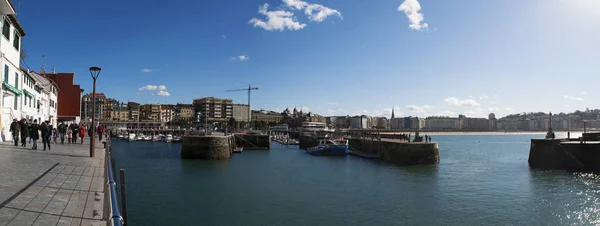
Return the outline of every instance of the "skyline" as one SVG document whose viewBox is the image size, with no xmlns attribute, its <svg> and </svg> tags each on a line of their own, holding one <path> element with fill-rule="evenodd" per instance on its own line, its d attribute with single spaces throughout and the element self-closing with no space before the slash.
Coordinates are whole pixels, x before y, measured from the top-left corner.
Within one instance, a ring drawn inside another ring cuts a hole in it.
<svg viewBox="0 0 600 226">
<path fill-rule="evenodd" d="M 229 98 L 244 105 L 247 101 L 247 92 L 226 93 L 225 90 L 245 88 L 248 84 L 261 88 L 252 94 L 253 109 L 283 110 L 287 107 L 307 107 L 309 111 L 326 116 L 363 114 L 389 117 L 393 106 L 396 116 L 454 115 L 463 114 L 474 117 L 485 117 L 492 112 L 498 117 L 521 112 L 571 112 L 577 109 L 598 108 L 590 98 L 600 94 L 593 85 L 600 67 L 594 60 L 600 58 L 600 31 L 592 28 L 600 26 L 600 2 L 591 0 L 503 1 L 470 2 L 466 1 L 444 2 L 408 0 L 377 2 L 319 0 L 311 1 L 289 0 L 264 0 L 204 2 L 175 1 L 171 4 L 145 4 L 140 1 L 131 1 L 114 5 L 70 0 L 61 2 L 20 2 L 17 14 L 27 34 L 23 39 L 27 65 L 37 72 L 42 64 L 42 54 L 46 57 L 46 72 L 56 66 L 56 72 L 76 72 L 76 83 L 89 92 L 92 84 L 87 67 L 96 66 L 104 68 L 98 80 L 98 91 L 123 102 L 132 101 L 143 103 L 190 103 L 195 98 L 210 96 Z M 49 11 L 55 12 L 50 17 L 45 14 Z"/>
</svg>

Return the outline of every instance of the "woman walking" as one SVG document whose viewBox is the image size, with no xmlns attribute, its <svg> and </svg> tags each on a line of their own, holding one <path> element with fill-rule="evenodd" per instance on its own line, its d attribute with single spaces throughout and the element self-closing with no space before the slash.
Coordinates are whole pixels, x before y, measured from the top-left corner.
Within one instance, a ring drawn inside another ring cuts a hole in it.
<svg viewBox="0 0 600 226">
<path fill-rule="evenodd" d="M 73 135 L 73 131 L 71 129 L 67 129 L 66 134 L 68 140 L 68 144 L 72 144 L 73 142 L 72 143 Z"/>
<path fill-rule="evenodd" d="M 43 147 L 43 151 L 46 151 L 46 147 L 48 147 L 49 150 L 51 150 L 50 141 L 51 134 L 52 132 L 47 122 L 42 122 L 41 126 L 40 127 L 42 137 Z"/>
<path fill-rule="evenodd" d="M 58 130 L 57 128 L 53 128 L 52 131 L 52 135 L 54 143 L 55 144 L 57 144 Z"/>
<path fill-rule="evenodd" d="M 81 125 L 79 129 L 79 135 L 81 138 L 81 143 L 83 146 L 84 142 L 84 139 L 86 135 L 87 130 L 85 126 L 86 125 L 81 124 Z"/>
</svg>

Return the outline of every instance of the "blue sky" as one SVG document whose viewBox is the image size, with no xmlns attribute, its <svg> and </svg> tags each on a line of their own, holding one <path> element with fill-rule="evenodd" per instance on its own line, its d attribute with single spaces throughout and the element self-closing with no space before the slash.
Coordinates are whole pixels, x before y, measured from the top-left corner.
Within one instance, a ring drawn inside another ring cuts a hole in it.
<svg viewBox="0 0 600 226">
<path fill-rule="evenodd" d="M 23 41 L 28 66 L 38 71 L 45 54 L 47 70 L 55 66 L 58 72 L 76 72 L 76 81 L 87 91 L 91 91 L 90 66 L 99 66 L 103 69 L 98 82 L 98 91 L 122 101 L 163 103 L 190 102 L 195 98 L 209 96 L 232 98 L 237 103 L 247 103 L 247 92 L 223 92 L 227 90 L 243 88 L 251 84 L 259 88 L 252 96 L 253 109 L 281 110 L 296 107 L 325 115 L 347 115 L 362 114 L 388 116 L 393 107 L 397 115 L 413 116 L 466 114 L 470 116 L 485 116 L 492 111 L 501 116 L 511 113 L 537 111 L 564 111 L 599 107 L 593 96 L 599 97 L 600 53 L 600 1 L 596 0 L 455 0 L 451 1 L 417 0 L 247 0 L 191 1 L 187 0 L 159 1 L 152 0 L 104 1 L 38 1 L 17 2 L 18 16 L 27 34 Z"/>
</svg>

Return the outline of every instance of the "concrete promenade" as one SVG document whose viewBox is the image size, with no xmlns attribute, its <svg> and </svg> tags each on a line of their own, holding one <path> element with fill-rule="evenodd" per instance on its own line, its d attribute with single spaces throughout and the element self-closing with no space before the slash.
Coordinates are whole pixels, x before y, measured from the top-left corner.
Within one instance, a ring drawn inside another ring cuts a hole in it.
<svg viewBox="0 0 600 226">
<path fill-rule="evenodd" d="M 0 226 L 5 225 L 103 225 L 107 223 L 102 220 L 104 196 L 103 192 L 105 152 L 102 143 L 96 142 L 95 158 L 89 158 L 89 146 L 90 142 L 88 137 L 84 145 L 78 144 L 52 144 L 52 150 L 42 151 L 43 145 L 38 140 L 38 150 L 31 150 L 31 144 L 27 144 L 27 147 L 17 147 L 8 142 L 0 143 Z"/>
</svg>

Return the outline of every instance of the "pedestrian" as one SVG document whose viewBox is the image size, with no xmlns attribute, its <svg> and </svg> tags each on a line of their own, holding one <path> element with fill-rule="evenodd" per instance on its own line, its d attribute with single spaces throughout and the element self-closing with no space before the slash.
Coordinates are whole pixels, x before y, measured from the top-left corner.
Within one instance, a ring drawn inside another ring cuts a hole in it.
<svg viewBox="0 0 600 226">
<path fill-rule="evenodd" d="M 31 126 L 33 125 L 33 121 L 29 120 L 31 121 L 28 121 L 28 129 L 31 130 Z M 31 133 L 30 131 L 29 142 L 29 144 L 31 144 L 33 139 L 32 140 Z"/>
<path fill-rule="evenodd" d="M 14 141 L 14 146 L 18 146 L 19 137 L 21 128 L 16 118 L 15 118 L 11 124 L 10 123 L 10 128 L 9 132 L 12 132 L 12 136 Z"/>
<path fill-rule="evenodd" d="M 79 132 L 79 127 L 77 123 L 73 123 L 75 124 L 72 124 L 72 142 L 74 145 L 77 141 L 77 137 Z"/>
<path fill-rule="evenodd" d="M 68 141 L 69 145 L 70 144 L 72 143 L 73 133 L 71 129 L 67 129 L 67 133 L 66 133 Z"/>
<path fill-rule="evenodd" d="M 46 147 L 48 147 L 49 150 L 51 150 L 50 143 L 51 132 L 50 127 L 47 123 L 48 122 L 43 122 L 40 126 L 41 133 L 43 145 L 43 151 L 46 151 Z"/>
<path fill-rule="evenodd" d="M 27 124 L 27 123 L 26 119 L 22 119 L 20 123 L 21 143 L 22 147 L 26 147 L 27 137 L 29 137 L 29 127 Z"/>
<path fill-rule="evenodd" d="M 97 130 L 99 139 L 99 141 L 102 141 L 104 131 L 104 127 L 101 125 L 99 125 Z"/>
<path fill-rule="evenodd" d="M 64 141 L 66 133 L 66 124 L 65 126 L 64 122 L 61 122 L 58 127 L 58 133 L 60 137 L 61 141 L 61 144 L 64 144 Z"/>
<path fill-rule="evenodd" d="M 84 139 L 86 135 L 87 130 L 84 124 L 81 124 L 80 128 L 79 129 L 79 135 L 81 138 L 81 143 L 83 146 L 84 142 Z"/>
<path fill-rule="evenodd" d="M 57 144 L 58 133 L 58 129 L 57 128 L 53 128 L 53 138 L 54 144 Z"/>
<path fill-rule="evenodd" d="M 37 123 L 37 119 L 35 119 L 30 127 L 30 137 L 32 141 L 33 147 L 32 145 L 32 150 L 37 150 L 37 141 L 39 138 L 40 134 L 40 127 Z"/>
</svg>

